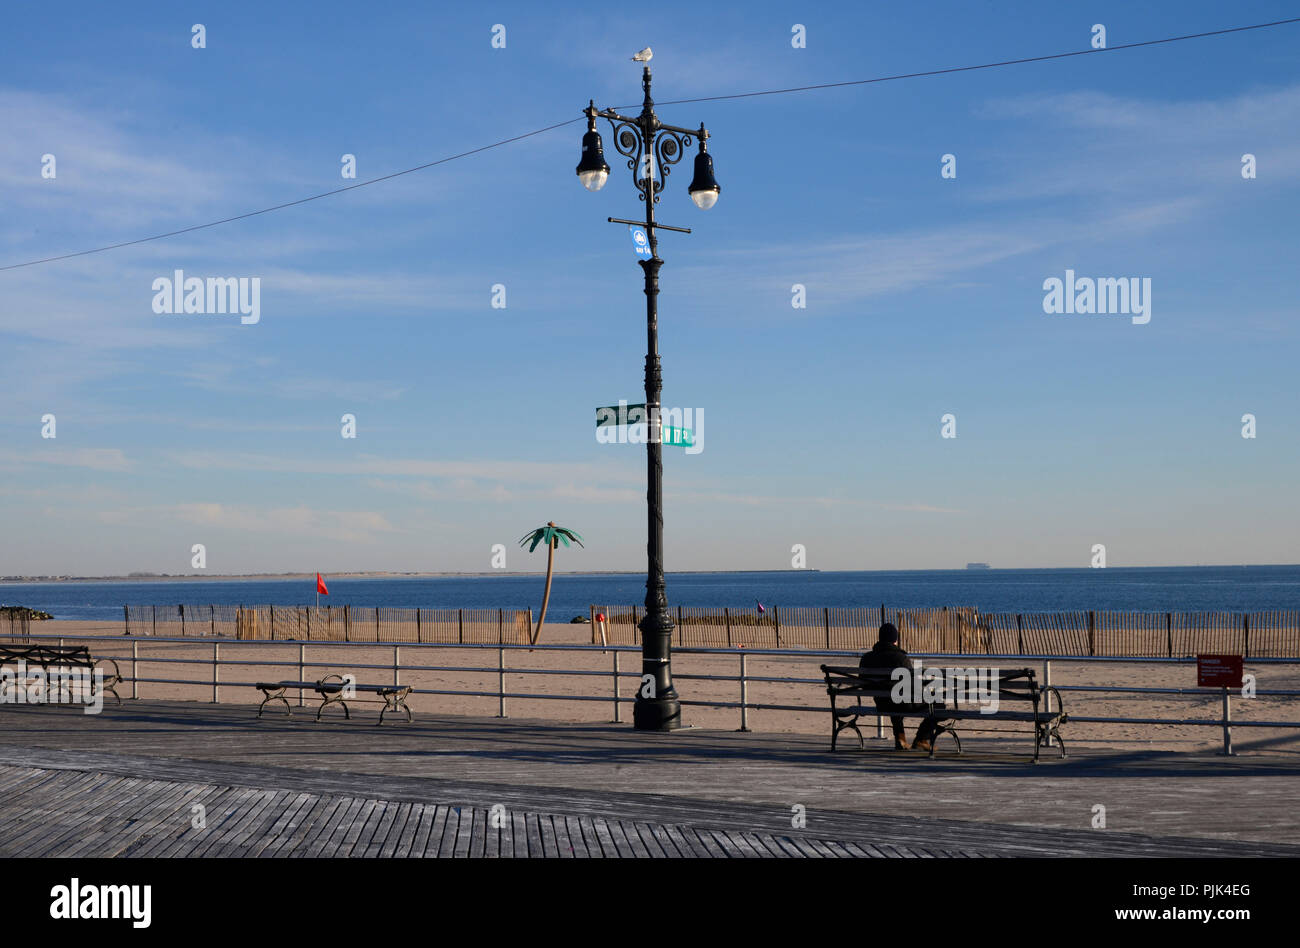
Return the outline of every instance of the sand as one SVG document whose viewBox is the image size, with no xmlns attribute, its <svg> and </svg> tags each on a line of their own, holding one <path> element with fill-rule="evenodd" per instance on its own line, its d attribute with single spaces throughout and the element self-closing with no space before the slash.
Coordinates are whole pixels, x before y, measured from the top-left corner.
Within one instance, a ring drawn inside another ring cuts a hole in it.
<svg viewBox="0 0 1300 948">
<path fill-rule="evenodd" d="M 156 642 L 145 636 L 123 637 L 121 623 L 49 621 L 30 624 L 33 634 L 65 636 L 70 645 L 86 634 L 110 637 L 89 643 L 93 654 L 118 658 L 124 676 L 131 676 L 132 644 L 138 649 L 138 677 L 183 679 L 191 684 L 139 681 L 135 694 L 148 699 L 212 701 L 212 667 L 178 663 L 177 659 L 211 660 L 214 641 L 220 641 L 220 703 L 258 704 L 262 696 L 249 682 L 298 678 L 299 644 L 258 644 L 196 639 L 194 643 Z M 614 652 L 505 651 L 507 693 L 561 695 L 561 700 L 506 698 L 506 715 L 577 722 L 606 722 L 614 720 Z M 492 692 L 489 696 L 415 694 L 408 700 L 415 713 L 490 715 L 497 714 L 497 648 L 466 649 L 404 644 L 400 646 L 400 681 L 420 689 Z M 1137 750 L 1206 751 L 1222 747 L 1221 727 L 1070 722 L 1061 729 L 1070 744 Z M 1134 695 L 1065 691 L 1065 711 L 1075 716 L 1219 720 L 1222 710 L 1221 694 Z M 824 708 L 827 702 L 819 664 L 856 664 L 855 660 L 803 655 L 792 649 L 787 656 L 748 656 L 745 669 L 749 676 L 809 679 L 798 683 L 750 681 L 748 703 Z M 1051 661 L 1051 682 L 1058 686 L 1160 687 L 1196 689 L 1196 664 Z M 1237 727 L 1233 733 L 1234 750 L 1300 754 L 1300 701 L 1295 697 L 1261 697 L 1232 699 L 1234 721 L 1296 721 L 1297 729 Z M 354 674 L 359 683 L 393 682 L 394 647 L 305 642 L 305 681 L 333 672 Z M 740 655 L 695 654 L 674 652 L 673 672 L 682 701 L 740 702 L 740 683 L 691 677 L 739 674 Z M 771 733 L 829 734 L 829 715 L 823 710 L 749 710 L 748 728 Z M 1300 665 L 1246 664 L 1247 673 L 1256 675 L 1258 690 L 1300 690 Z M 739 708 L 714 708 L 685 704 L 683 722 L 712 730 L 740 727 Z M 621 720 L 630 722 L 640 654 L 624 652 L 618 657 L 621 672 L 634 674 L 620 680 Z M 541 643 L 590 645 L 589 625 L 547 624 Z M 124 699 L 131 695 L 130 683 L 118 686 Z M 545 671 L 549 674 L 523 674 L 510 669 Z M 440 670 L 413 670 L 414 665 L 435 666 Z M 315 695 L 308 693 L 307 706 L 319 703 Z M 267 665 L 268 660 L 288 662 L 288 666 Z M 601 700 L 573 700 L 578 696 L 596 696 Z M 1014 667 L 1015 662 L 999 661 L 997 667 Z M 375 710 L 362 698 L 365 714 Z M 1041 661 L 1031 664 L 1043 676 Z"/>
</svg>

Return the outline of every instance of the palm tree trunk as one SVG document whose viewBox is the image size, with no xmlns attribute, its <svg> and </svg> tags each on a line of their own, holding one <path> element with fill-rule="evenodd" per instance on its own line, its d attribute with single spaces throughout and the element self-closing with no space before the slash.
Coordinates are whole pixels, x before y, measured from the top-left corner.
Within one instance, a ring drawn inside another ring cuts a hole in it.
<svg viewBox="0 0 1300 948">
<path fill-rule="evenodd" d="M 554 552 L 558 541 L 552 540 L 548 547 L 548 566 L 543 600 L 541 610 L 531 644 L 536 644 L 540 636 L 540 632 L 543 626 L 548 606 L 552 582 Z"/>
</svg>

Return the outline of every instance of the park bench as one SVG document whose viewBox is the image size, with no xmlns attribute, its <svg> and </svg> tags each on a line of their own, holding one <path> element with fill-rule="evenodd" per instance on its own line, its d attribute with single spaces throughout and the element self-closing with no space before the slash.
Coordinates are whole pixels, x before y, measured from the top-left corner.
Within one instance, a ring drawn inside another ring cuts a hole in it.
<svg viewBox="0 0 1300 948">
<path fill-rule="evenodd" d="M 932 741 L 929 756 L 933 759 L 940 734 L 949 734 L 961 755 L 961 744 L 957 729 L 970 721 L 1005 722 L 1030 725 L 1034 736 L 1034 762 L 1038 761 L 1041 746 L 1057 742 L 1062 759 L 1067 755 L 1058 728 L 1068 720 L 1058 690 L 1038 684 L 1033 669 L 987 669 L 989 690 L 996 689 L 998 700 L 996 712 L 981 707 L 978 698 L 959 685 L 953 674 L 965 672 L 970 669 L 924 666 L 923 675 L 937 675 L 939 699 L 935 701 L 914 700 L 908 704 L 913 710 L 895 712 L 878 710 L 872 699 L 890 697 L 895 684 L 892 669 L 828 666 L 822 665 L 832 716 L 831 751 L 835 750 L 839 733 L 846 729 L 855 730 L 861 747 L 865 746 L 856 720 L 862 716 L 922 718 L 932 715 L 939 721 L 939 727 Z M 1025 705 L 1031 705 L 1033 710 L 1014 710 Z M 965 730 L 993 730 L 967 726 Z"/>
<path fill-rule="evenodd" d="M 332 674 L 313 682 L 295 681 L 261 682 L 254 684 L 264 695 L 258 711 L 259 719 L 267 703 L 277 700 L 282 701 L 291 716 L 292 708 L 284 693 L 288 689 L 312 689 L 323 698 L 314 720 L 319 721 L 325 708 L 331 704 L 341 704 L 345 713 L 345 719 L 350 719 L 350 711 L 344 696 L 349 686 L 354 693 L 369 693 L 377 695 L 384 703 L 377 723 L 382 724 L 386 711 L 405 711 L 408 723 L 413 722 L 413 714 L 406 701 L 412 690 L 412 685 L 386 685 L 350 684 L 337 674 Z"/>
<path fill-rule="evenodd" d="M 115 659 L 104 657 L 96 659 L 91 655 L 88 646 L 58 646 L 23 644 L 19 645 L 0 645 L 0 668 L 6 667 L 15 668 L 23 663 L 29 669 L 39 667 L 48 679 L 51 668 L 63 668 L 84 669 L 90 677 L 91 686 L 94 686 L 94 674 L 97 668 L 102 672 L 102 691 L 112 693 L 119 706 L 122 702 L 115 686 L 122 682 L 120 669 Z"/>
</svg>

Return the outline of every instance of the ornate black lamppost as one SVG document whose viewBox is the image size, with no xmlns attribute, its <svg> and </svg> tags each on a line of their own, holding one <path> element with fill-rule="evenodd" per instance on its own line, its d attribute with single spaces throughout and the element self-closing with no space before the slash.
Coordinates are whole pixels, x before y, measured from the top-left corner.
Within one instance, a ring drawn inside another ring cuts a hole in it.
<svg viewBox="0 0 1300 948">
<path fill-rule="evenodd" d="M 638 261 L 644 272 L 647 305 L 647 352 L 645 370 L 647 433 L 648 571 L 645 602 L 646 614 L 640 624 L 643 650 L 642 678 L 634 705 L 634 727 L 646 730 L 669 730 L 681 727 L 680 704 L 671 676 L 670 659 L 673 624 L 667 607 L 663 560 L 662 473 L 660 426 L 660 402 L 662 386 L 657 329 L 658 272 L 664 261 L 657 256 L 657 228 L 689 233 L 689 229 L 655 223 L 655 207 L 671 166 L 679 162 L 696 137 L 700 145 L 688 193 L 701 210 L 714 206 L 720 189 L 713 175 L 712 160 L 705 147 L 709 134 L 702 124 L 697 131 L 663 124 L 657 117 L 651 95 L 651 69 L 645 64 L 643 72 L 644 105 L 639 117 L 625 117 L 609 109 L 598 111 L 592 101 L 584 111 L 588 123 L 577 173 L 586 189 L 597 192 L 606 182 L 610 170 L 604 159 L 601 138 L 595 127 L 597 116 L 610 121 L 618 152 L 625 156 L 646 211 L 644 224 L 649 242 L 650 258 Z M 610 218 L 610 222 L 639 225 L 643 222 Z"/>
</svg>

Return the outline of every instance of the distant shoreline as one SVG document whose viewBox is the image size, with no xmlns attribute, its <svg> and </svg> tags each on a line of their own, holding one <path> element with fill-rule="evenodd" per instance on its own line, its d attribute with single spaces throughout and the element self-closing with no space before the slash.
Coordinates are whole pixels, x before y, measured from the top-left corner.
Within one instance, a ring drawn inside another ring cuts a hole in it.
<svg viewBox="0 0 1300 948">
<path fill-rule="evenodd" d="M 314 573 L 198 574 L 140 574 L 112 576 L 0 576 L 0 586 L 75 583 L 140 583 L 313 580 Z M 969 569 L 958 567 L 914 569 L 836 570 L 805 569 L 669 570 L 667 575 L 708 575 L 838 573 L 936 573 L 949 572 L 962 574 L 1034 571 L 1078 571 L 1090 567 L 1018 567 Z M 472 572 L 430 571 L 399 572 L 395 571 L 322 572 L 326 580 L 450 578 L 536 577 L 545 575 L 545 570 L 525 571 L 492 570 Z M 1107 567 L 1109 571 L 1150 570 L 1290 568 L 1300 564 L 1195 564 L 1189 565 L 1135 566 Z M 645 576 L 644 570 L 579 570 L 555 572 L 557 576 Z"/>
</svg>

